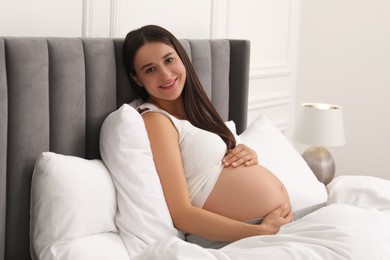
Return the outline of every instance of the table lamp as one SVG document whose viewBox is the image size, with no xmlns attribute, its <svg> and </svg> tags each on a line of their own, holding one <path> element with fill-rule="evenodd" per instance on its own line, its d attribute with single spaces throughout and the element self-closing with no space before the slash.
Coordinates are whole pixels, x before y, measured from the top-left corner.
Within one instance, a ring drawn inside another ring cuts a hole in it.
<svg viewBox="0 0 390 260">
<path fill-rule="evenodd" d="M 340 106 L 321 103 L 303 103 L 300 107 L 300 113 L 298 114 L 292 139 L 296 142 L 312 146 L 306 149 L 302 155 L 304 159 L 318 179 L 320 181 L 326 185 L 332 180 L 335 174 L 335 164 L 333 158 L 328 150 L 323 146 L 340 146 L 345 144 L 344 127 L 343 125 L 342 110 Z"/>
</svg>

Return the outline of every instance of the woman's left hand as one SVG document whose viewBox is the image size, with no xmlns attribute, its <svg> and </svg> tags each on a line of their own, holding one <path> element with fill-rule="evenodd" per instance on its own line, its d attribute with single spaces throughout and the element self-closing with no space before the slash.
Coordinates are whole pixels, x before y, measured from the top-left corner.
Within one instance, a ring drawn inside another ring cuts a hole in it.
<svg viewBox="0 0 390 260">
<path fill-rule="evenodd" d="M 225 156 L 222 161 L 225 167 L 230 167 L 228 166 L 237 167 L 242 165 L 249 166 L 258 164 L 258 160 L 256 152 L 245 145 L 243 144 L 238 144 L 235 148 L 231 149 Z"/>
</svg>

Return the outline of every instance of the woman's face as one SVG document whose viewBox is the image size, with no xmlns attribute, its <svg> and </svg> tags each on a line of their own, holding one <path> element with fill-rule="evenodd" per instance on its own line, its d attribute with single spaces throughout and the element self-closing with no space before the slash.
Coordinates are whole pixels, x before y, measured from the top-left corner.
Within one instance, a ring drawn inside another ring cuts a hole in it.
<svg viewBox="0 0 390 260">
<path fill-rule="evenodd" d="M 144 87 L 149 94 L 149 98 L 157 103 L 160 101 L 172 101 L 178 99 L 180 96 L 184 87 L 186 79 L 186 70 L 180 58 L 174 48 L 161 42 L 151 42 L 142 46 L 137 52 L 134 59 L 134 66 L 136 75 L 132 75 L 133 79 L 141 86 Z"/>
</svg>

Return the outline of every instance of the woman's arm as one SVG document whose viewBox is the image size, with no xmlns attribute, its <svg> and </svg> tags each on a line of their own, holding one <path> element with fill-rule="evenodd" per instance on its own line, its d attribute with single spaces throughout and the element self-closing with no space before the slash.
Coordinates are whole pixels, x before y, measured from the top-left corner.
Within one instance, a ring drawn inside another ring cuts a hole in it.
<svg viewBox="0 0 390 260">
<path fill-rule="evenodd" d="M 197 207 L 192 206 L 189 196 L 178 142 L 179 137 L 176 129 L 171 121 L 165 116 L 159 113 L 146 113 L 143 116 L 148 134 L 155 164 L 160 180 L 169 211 L 175 227 L 185 232 L 192 233 L 212 240 L 229 241 L 235 241 L 242 238 L 257 235 L 278 233 L 280 226 L 291 221 L 291 214 L 286 208 L 280 207 L 264 219 L 264 224 L 260 225 L 253 225 L 233 220 Z"/>
</svg>

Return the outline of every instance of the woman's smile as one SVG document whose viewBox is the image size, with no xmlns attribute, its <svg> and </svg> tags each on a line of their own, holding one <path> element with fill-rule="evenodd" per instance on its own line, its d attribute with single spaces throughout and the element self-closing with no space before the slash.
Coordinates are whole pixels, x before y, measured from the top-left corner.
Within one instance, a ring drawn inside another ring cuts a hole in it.
<svg viewBox="0 0 390 260">
<path fill-rule="evenodd" d="M 177 80 L 179 78 L 175 78 L 175 79 L 169 81 L 161 85 L 160 88 L 164 88 L 162 89 L 167 90 L 171 89 L 176 86 Z"/>
</svg>

